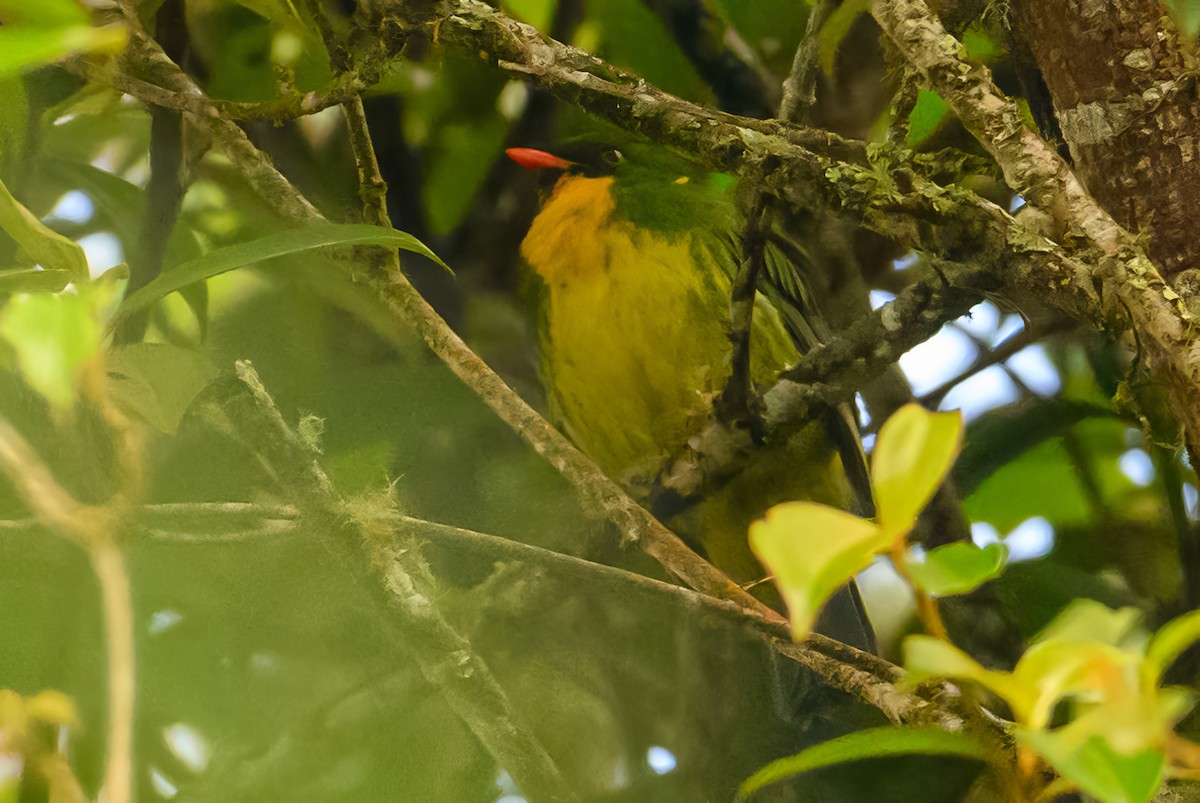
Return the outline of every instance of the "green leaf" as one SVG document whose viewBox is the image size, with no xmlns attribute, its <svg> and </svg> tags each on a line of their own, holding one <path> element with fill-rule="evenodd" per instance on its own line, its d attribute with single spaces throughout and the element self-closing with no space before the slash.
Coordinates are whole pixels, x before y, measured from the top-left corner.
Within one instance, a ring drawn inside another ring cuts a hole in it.
<svg viewBox="0 0 1200 803">
<path fill-rule="evenodd" d="M 551 25 L 556 4 L 553 0 L 505 0 L 499 5 L 508 15 L 514 17 L 543 31 L 548 31 Z"/>
<path fill-rule="evenodd" d="M 41 173 L 63 188 L 75 188 L 84 191 L 94 203 L 98 219 L 104 221 L 103 225 L 110 226 L 119 237 L 127 253 L 136 247 L 142 234 L 144 200 L 144 191 L 136 185 L 114 174 L 89 164 L 65 159 L 50 158 L 43 161 L 40 166 Z"/>
<path fill-rule="evenodd" d="M 1183 652 L 1200 639 L 1200 611 L 1192 611 L 1167 623 L 1152 636 L 1146 651 L 1146 667 L 1153 673 L 1155 685 L 1159 682 L 1166 671 L 1179 657 Z"/>
<path fill-rule="evenodd" d="M 1073 602 L 1033 639 L 1033 644 L 1053 641 L 1075 643 L 1094 642 L 1115 647 L 1123 647 L 1141 638 L 1137 628 L 1142 616 L 1141 612 L 1131 607 L 1115 609 L 1094 600 L 1082 599 Z"/>
<path fill-rule="evenodd" d="M 0 335 L 6 339 L 15 353 L 18 366 L 26 382 L 58 409 L 67 409 L 74 403 L 79 371 L 84 362 L 98 351 L 100 344 L 100 329 L 93 312 L 92 300 L 80 294 L 43 294 L 14 296 L 0 314 Z"/>
<path fill-rule="evenodd" d="M 114 349 L 109 355 L 107 365 L 113 400 L 124 409 L 165 433 L 174 434 L 184 413 L 196 396 L 216 375 L 215 369 L 204 355 L 192 350 L 171 345 L 154 343 L 139 343 Z"/>
<path fill-rule="evenodd" d="M 950 105 L 934 91 L 922 89 L 918 93 L 918 97 L 909 117 L 909 123 L 906 141 L 909 147 L 916 147 L 922 144 L 931 137 L 946 116 Z"/>
<path fill-rule="evenodd" d="M 26 141 L 29 133 L 29 115 L 30 105 L 25 83 L 21 76 L 15 73 L 7 76 L 0 75 L 0 108 L 4 109 L 4 114 L 0 116 L 0 178 L 8 174 L 7 169 L 25 152 Z"/>
<path fill-rule="evenodd" d="M 904 666 L 915 680 L 932 677 L 972 681 L 992 691 L 1019 711 L 1032 706 L 1031 695 L 1010 674 L 985 668 L 965 652 L 943 640 L 923 635 L 912 635 L 905 639 L 903 645 Z"/>
<path fill-rule="evenodd" d="M 329 246 L 376 245 L 398 248 L 420 254 L 449 269 L 434 253 L 411 235 L 388 228 L 364 224 L 343 224 L 323 223 L 297 229 L 277 232 L 258 239 L 214 250 L 200 257 L 164 271 L 158 278 L 125 299 L 110 323 L 110 329 L 135 312 L 148 307 L 170 293 L 197 282 L 268 259 Z"/>
<path fill-rule="evenodd" d="M 0 227 L 13 238 L 35 263 L 45 268 L 65 271 L 69 273 L 73 281 L 86 282 L 89 277 L 86 258 L 83 251 L 78 244 L 50 229 L 10 194 L 6 186 L 0 181 Z"/>
<path fill-rule="evenodd" d="M 767 786 L 813 770 L 859 760 L 907 755 L 949 755 L 986 761 L 986 753 L 980 745 L 964 734 L 929 727 L 913 728 L 880 727 L 856 732 L 809 748 L 796 755 L 776 760 L 755 773 L 739 786 L 737 800 L 743 800 Z"/>
<path fill-rule="evenodd" d="M 1055 708 L 1061 700 L 1074 696 L 1115 698 L 1119 696 L 1116 683 L 1103 686 L 1106 672 L 1111 678 L 1123 678 L 1140 663 L 1141 656 L 1098 641 L 1068 641 L 1048 640 L 1033 644 L 1018 661 L 1012 676 L 1025 695 L 1009 699 L 1017 720 L 1033 727 L 1042 728 L 1049 726 Z"/>
<path fill-rule="evenodd" d="M 70 271 L 52 269 L 46 270 L 35 268 L 28 268 L 0 272 L 0 293 L 24 293 L 59 292 L 73 279 Z"/>
<path fill-rule="evenodd" d="M 16 74 L 18 70 L 34 64 L 44 63 L 73 53 L 99 51 L 116 52 L 123 48 L 126 40 L 125 31 L 118 26 L 94 27 L 82 5 L 74 0 L 40 0 L 36 2 L 0 0 L 0 76 Z"/>
<path fill-rule="evenodd" d="M 921 560 L 915 560 L 910 556 L 906 557 L 907 572 L 919 588 L 934 596 L 945 596 L 968 593 L 999 574 L 1003 570 L 1007 556 L 1007 548 L 1002 544 L 994 543 L 982 548 L 970 543 L 959 542 L 935 548 L 926 552 Z"/>
<path fill-rule="evenodd" d="M 960 448 L 963 427 L 960 413 L 931 413 L 916 404 L 907 404 L 896 412 L 881 428 L 872 457 L 872 483 L 876 496 L 879 525 L 894 537 L 904 535 L 914 526 L 917 517 L 948 473 Z"/>
<path fill-rule="evenodd" d="M 825 21 L 818 34 L 818 60 L 821 68 L 825 75 L 832 75 L 838 48 L 851 30 L 858 16 L 869 10 L 873 0 L 846 0 L 833 11 Z"/>
<path fill-rule="evenodd" d="M 1200 29 L 1200 0 L 1168 0 L 1165 4 L 1181 33 L 1186 37 L 1194 37 Z"/>
<path fill-rule="evenodd" d="M 869 565 L 875 554 L 890 544 L 891 538 L 874 524 L 837 509 L 808 502 L 792 502 L 775 506 L 767 511 L 766 517 L 751 524 L 749 537 L 752 550 L 759 559 L 775 576 L 775 580 L 787 605 L 794 639 L 801 640 L 809 634 L 821 607 L 830 596 L 856 573 Z"/>
<path fill-rule="evenodd" d="M 962 42 L 965 55 L 972 60 L 989 66 L 1000 60 L 1007 52 L 999 31 L 990 28 L 979 21 L 975 21 L 962 33 Z"/>
<path fill-rule="evenodd" d="M 628 68 L 654 85 L 676 95 L 695 101 L 704 101 L 712 96 L 696 68 L 664 24 L 661 18 L 651 10 L 651 6 L 639 0 L 606 0 L 589 7 L 589 19 L 597 24 L 601 33 L 598 55 L 619 66 Z"/>
<path fill-rule="evenodd" d="M 1166 763 L 1165 757 L 1158 750 L 1146 749 L 1131 755 L 1124 755 L 1117 751 L 1101 736 L 1093 736 L 1081 745 L 1076 745 L 1069 736 L 1056 731 L 1034 731 L 1021 733 L 1019 738 L 1030 745 L 1065 778 L 1078 785 L 1082 790 L 1106 803 L 1147 803 L 1162 784 Z"/>
</svg>

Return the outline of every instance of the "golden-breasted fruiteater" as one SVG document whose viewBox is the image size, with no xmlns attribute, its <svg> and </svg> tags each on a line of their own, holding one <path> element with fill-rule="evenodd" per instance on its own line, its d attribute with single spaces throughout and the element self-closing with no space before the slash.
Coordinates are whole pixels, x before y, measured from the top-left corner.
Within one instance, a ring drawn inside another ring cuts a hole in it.
<svg viewBox="0 0 1200 803">
<path fill-rule="evenodd" d="M 734 197 L 734 180 L 646 144 L 577 143 L 565 145 L 555 153 L 519 147 L 507 151 L 512 160 L 553 179 L 521 247 L 536 301 L 541 372 L 553 421 L 609 475 L 642 498 L 670 460 L 682 451 L 709 418 L 713 403 L 730 376 L 730 285 L 741 261 L 745 222 Z M 665 522 L 737 583 L 750 584 L 767 574 L 749 550 L 748 524 L 775 503 L 802 498 L 847 508 L 852 494 L 824 417 L 811 423 L 716 492 Z M 750 377 L 759 387 L 768 385 L 819 338 L 801 266 L 778 245 L 768 244 L 751 330 Z M 832 599 L 818 628 L 829 636 L 865 649 L 874 649 L 874 636 L 855 587 L 849 586 Z M 780 607 L 779 597 L 769 583 L 753 589 L 769 604 Z"/>
</svg>

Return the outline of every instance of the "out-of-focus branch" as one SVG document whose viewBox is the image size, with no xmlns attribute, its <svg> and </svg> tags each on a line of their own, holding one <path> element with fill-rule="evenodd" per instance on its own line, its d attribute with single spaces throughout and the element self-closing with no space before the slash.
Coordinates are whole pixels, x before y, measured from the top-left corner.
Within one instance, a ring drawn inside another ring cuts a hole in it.
<svg viewBox="0 0 1200 803">
<path fill-rule="evenodd" d="M 623 597 L 633 596 L 701 612 L 731 625 L 750 627 L 775 650 L 810 668 L 830 684 L 875 706 L 896 724 L 935 720 L 951 728 L 961 727 L 954 715 L 897 686 L 905 673 L 888 662 L 815 635 L 819 652 L 791 642 L 784 623 L 760 617 L 731 601 L 721 600 L 669 583 L 509 539 L 421 519 L 394 514 L 379 522 L 392 534 L 418 537 L 484 562 L 502 561 L 540 567 L 557 577 L 606 589 Z M 300 532 L 303 513 L 297 506 L 242 503 L 182 503 L 145 505 L 137 515 L 142 524 L 133 533 L 158 541 L 202 544 L 243 542 Z M 0 522 L 0 531 L 36 526 L 36 520 Z M 260 526 L 247 528 L 256 521 Z"/>
<path fill-rule="evenodd" d="M 387 593 L 385 602 L 399 613 L 391 621 L 403 646 L 411 652 L 424 677 L 440 692 L 452 710 L 523 789 L 538 798 L 569 801 L 577 799 L 563 775 L 534 733 L 524 725 L 502 687 L 468 640 L 447 621 L 429 598 L 429 579 L 418 561 L 397 545 L 381 544 L 376 534 L 380 522 L 355 517 L 326 476 L 311 446 L 286 422 L 249 361 L 236 364 L 237 381 L 243 394 L 251 399 L 251 412 L 231 421 L 233 426 L 250 439 L 257 452 L 274 470 L 303 512 L 317 517 L 332 529 L 356 529 L 364 545 L 376 547 L 370 558 Z"/>
<path fill-rule="evenodd" d="M 0 418 L 0 470 L 12 483 L 42 525 L 78 543 L 86 553 L 100 589 L 105 641 L 107 689 L 107 744 L 103 790 L 105 799 L 118 803 L 133 801 L 133 741 L 135 694 L 135 654 L 132 604 L 128 577 L 117 535 L 127 522 L 131 499 L 141 472 L 130 464 L 141 459 L 135 440 L 122 428 L 112 432 L 118 452 L 134 451 L 117 456 L 123 483 L 106 505 L 88 505 L 78 502 L 58 482 L 34 449 L 6 419 Z"/>
</svg>

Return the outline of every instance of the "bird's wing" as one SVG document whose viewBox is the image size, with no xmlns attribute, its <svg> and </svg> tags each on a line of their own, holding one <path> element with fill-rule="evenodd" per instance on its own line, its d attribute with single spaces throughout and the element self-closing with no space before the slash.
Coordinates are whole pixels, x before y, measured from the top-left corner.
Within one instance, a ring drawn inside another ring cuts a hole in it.
<svg viewBox="0 0 1200 803">
<path fill-rule="evenodd" d="M 810 256 L 802 246 L 773 231 L 769 237 L 764 252 L 764 265 L 759 284 L 760 288 L 776 306 L 800 354 L 805 354 L 813 348 L 830 340 L 832 334 L 804 277 L 815 273 Z M 845 403 L 831 408 L 826 415 L 828 427 L 840 456 L 854 495 L 857 515 L 873 517 L 875 513 L 866 457 L 862 446 L 857 415 L 852 405 Z"/>
</svg>

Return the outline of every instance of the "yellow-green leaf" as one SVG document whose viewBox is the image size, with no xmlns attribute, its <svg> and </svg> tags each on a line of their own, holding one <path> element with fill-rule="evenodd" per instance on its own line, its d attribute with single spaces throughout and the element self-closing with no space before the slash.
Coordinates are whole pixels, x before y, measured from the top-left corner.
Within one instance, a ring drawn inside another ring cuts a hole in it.
<svg viewBox="0 0 1200 803">
<path fill-rule="evenodd" d="M 921 89 L 909 117 L 909 124 L 906 138 L 906 142 L 909 147 L 916 147 L 924 143 L 937 129 L 949 111 L 949 104 L 935 92 L 931 90 Z"/>
<path fill-rule="evenodd" d="M 0 313 L 0 336 L 7 340 L 16 356 L 18 367 L 28 385 L 47 399 L 55 408 L 66 409 L 73 405 L 77 389 L 79 371 L 84 362 L 96 353 L 100 345 L 100 330 L 90 300 L 79 294 L 55 294 L 15 295 Z"/>
<path fill-rule="evenodd" d="M 1006 701 L 1017 711 L 1030 709 L 1033 701 L 1034 690 L 1026 689 L 1010 674 L 985 668 L 969 655 L 946 641 L 923 635 L 913 635 L 906 638 L 903 645 L 904 665 L 914 681 L 931 677 L 972 681 L 988 689 Z"/>
<path fill-rule="evenodd" d="M 1062 776 L 1076 784 L 1085 792 L 1106 803 L 1145 803 L 1155 794 L 1162 782 L 1166 764 L 1165 756 L 1155 749 L 1146 749 L 1130 755 L 1122 754 L 1101 737 L 1093 736 L 1081 745 L 1072 744 L 1071 736 L 1058 731 L 1035 731 L 1020 734 L 1021 740 L 1033 747 Z"/>
<path fill-rule="evenodd" d="M 916 404 L 908 404 L 898 410 L 881 428 L 872 458 L 872 482 L 876 497 L 878 520 L 882 528 L 894 537 L 902 536 L 911 530 L 919 513 L 928 502 L 951 468 L 960 448 L 962 435 L 962 422 L 959 412 L 931 413 Z"/>
<path fill-rule="evenodd" d="M 1153 680 L 1157 684 L 1165 672 L 1185 650 L 1200 639 L 1200 611 L 1192 611 L 1167 623 L 1154 634 L 1147 648 L 1146 659 L 1147 668 L 1152 674 Z"/>
<path fill-rule="evenodd" d="M 217 249 L 164 271 L 160 276 L 126 298 L 109 324 L 110 330 L 134 312 L 147 308 L 165 296 L 197 282 L 265 260 L 325 247 L 361 245 L 377 245 L 410 251 L 426 257 L 449 270 L 448 266 L 429 249 L 412 235 L 389 228 L 365 224 L 317 223 L 296 229 L 275 232 L 257 239 Z"/>
<path fill-rule="evenodd" d="M 751 524 L 750 545 L 759 560 L 771 571 L 787 605 L 794 638 L 798 640 L 807 637 L 823 604 L 842 585 L 871 562 L 875 554 L 889 545 L 890 539 L 874 524 L 837 509 L 808 502 L 792 502 L 779 505 L 768 511 L 765 518 Z"/>
<path fill-rule="evenodd" d="M 26 700 L 26 713 L 32 718 L 48 724 L 63 725 L 73 725 L 77 723 L 78 717 L 73 700 L 67 695 L 60 691 L 50 689 L 41 691 Z"/>
<path fill-rule="evenodd" d="M 114 400 L 120 407 L 165 433 L 174 434 L 185 411 L 199 392 L 215 377 L 216 371 L 207 358 L 200 352 L 168 344 L 138 343 L 114 349 L 107 359 L 109 386 Z"/>
<path fill-rule="evenodd" d="M 1003 544 L 994 543 L 982 548 L 971 543 L 959 542 L 935 548 L 926 552 L 919 558 L 909 554 L 905 560 L 907 572 L 917 587 L 934 596 L 947 596 L 968 593 L 999 574 L 1005 566 L 1008 550 Z"/>
<path fill-rule="evenodd" d="M 6 186 L 0 181 L 0 228 L 13 238 L 33 261 L 46 269 L 66 271 L 74 281 L 80 282 L 88 280 L 87 260 L 81 247 L 71 240 L 45 226 L 41 221 L 11 195 Z"/>
<path fill-rule="evenodd" d="M 879 727 L 855 732 L 808 748 L 796 755 L 774 761 L 756 772 L 739 787 L 737 800 L 743 800 L 765 787 L 806 772 L 848 762 L 905 755 L 946 755 L 986 760 L 986 754 L 982 747 L 967 735 L 930 727 L 897 728 L 893 727 Z"/>
<path fill-rule="evenodd" d="M 1114 609 L 1092 599 L 1077 599 L 1060 612 L 1047 626 L 1034 637 L 1033 643 L 1054 642 L 1088 643 L 1093 642 L 1119 647 L 1142 641 L 1143 636 L 1138 627 L 1143 614 L 1133 607 Z"/>
</svg>

